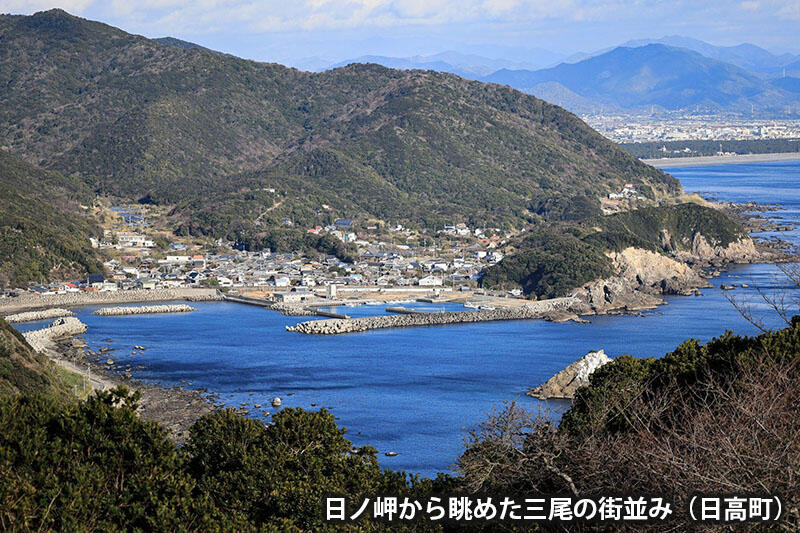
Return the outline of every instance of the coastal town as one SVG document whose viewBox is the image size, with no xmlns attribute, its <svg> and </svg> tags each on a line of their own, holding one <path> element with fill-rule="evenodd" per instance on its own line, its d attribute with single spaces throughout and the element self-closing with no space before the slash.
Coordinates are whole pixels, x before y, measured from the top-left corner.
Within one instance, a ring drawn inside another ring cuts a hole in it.
<svg viewBox="0 0 800 533">
<path fill-rule="evenodd" d="M 716 115 L 684 114 L 677 113 L 668 117 L 643 114 L 637 115 L 588 115 L 581 117 L 590 125 L 609 139 L 621 143 L 659 141 L 681 141 L 710 140 L 714 141 L 745 140 L 796 139 L 800 138 L 800 119 L 769 119 L 745 118 L 738 116 L 727 117 Z"/>
<path fill-rule="evenodd" d="M 258 292 L 282 302 L 299 302 L 315 294 L 330 296 L 349 292 L 355 295 L 366 289 L 393 292 L 431 292 L 440 289 L 468 291 L 477 287 L 481 271 L 503 259 L 510 235 L 496 228 L 471 228 L 463 223 L 448 225 L 430 236 L 396 224 L 378 236 L 358 235 L 353 219 L 337 219 L 331 225 L 308 228 L 309 233 L 328 234 L 357 249 L 354 261 L 345 261 L 332 255 L 317 254 L 313 258 L 300 252 L 276 253 L 269 250 L 251 251 L 237 249 L 234 243 L 221 240 L 211 242 L 179 237 L 155 229 L 149 221 L 146 207 L 97 207 L 109 221 L 102 239 L 92 239 L 92 245 L 109 258 L 103 263 L 105 273 L 90 274 L 75 280 L 31 285 L 25 289 L 9 289 L 4 296 L 26 293 L 45 295 L 74 293 L 193 288 L 215 288 L 224 293 Z M 522 291 L 513 289 L 504 296 L 519 297 Z"/>
</svg>

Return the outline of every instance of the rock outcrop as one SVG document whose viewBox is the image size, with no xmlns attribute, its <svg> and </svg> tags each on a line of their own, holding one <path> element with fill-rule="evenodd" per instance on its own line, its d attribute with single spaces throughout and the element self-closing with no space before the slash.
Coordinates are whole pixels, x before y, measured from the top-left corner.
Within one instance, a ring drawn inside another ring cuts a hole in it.
<svg viewBox="0 0 800 533">
<path fill-rule="evenodd" d="M 708 265 L 722 265 L 728 263 L 744 263 L 757 262 L 764 259 L 752 239 L 748 237 L 732 242 L 726 246 L 712 246 L 702 234 L 696 232 L 691 245 L 691 250 L 676 254 L 677 259 L 691 264 Z"/>
<path fill-rule="evenodd" d="M 600 367 L 612 361 L 602 350 L 590 352 L 555 375 L 542 385 L 530 390 L 527 395 L 541 399 L 571 399 L 579 387 L 588 384 L 590 375 Z"/>
<path fill-rule="evenodd" d="M 585 285 L 571 295 L 583 302 L 582 314 L 602 314 L 612 312 L 651 309 L 663 303 L 660 295 L 671 294 L 690 295 L 700 288 L 711 287 L 710 283 L 699 275 L 695 270 L 685 263 L 652 251 L 631 247 L 618 252 L 609 254 L 618 273 L 615 277 L 593 281 Z"/>
</svg>

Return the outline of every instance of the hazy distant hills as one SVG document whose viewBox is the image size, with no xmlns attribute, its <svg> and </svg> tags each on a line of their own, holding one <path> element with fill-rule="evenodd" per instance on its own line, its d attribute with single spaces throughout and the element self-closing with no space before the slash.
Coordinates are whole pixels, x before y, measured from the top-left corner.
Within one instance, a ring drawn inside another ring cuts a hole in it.
<svg viewBox="0 0 800 533">
<path fill-rule="evenodd" d="M 621 46 L 588 53 L 580 53 L 564 58 L 552 53 L 552 63 L 546 68 L 519 65 L 520 61 L 512 62 L 453 53 L 403 58 L 380 56 L 366 56 L 336 64 L 361 63 L 377 63 L 394 68 L 411 69 L 427 69 L 454 73 L 467 78 L 508 85 L 579 113 L 642 111 L 651 108 L 658 111 L 744 112 L 781 113 L 786 107 L 800 104 L 792 77 L 800 77 L 800 57 L 789 54 L 774 54 L 756 45 L 745 43 L 734 46 L 717 46 L 695 39 L 679 36 L 630 41 Z"/>
<path fill-rule="evenodd" d="M 652 196 L 674 193 L 680 187 L 675 180 L 627 155 L 569 112 L 518 91 L 432 71 L 392 70 L 375 65 L 355 65 L 320 73 L 309 73 L 185 46 L 166 45 L 55 10 L 29 16 L 0 16 L 0 146 L 30 162 L 81 180 L 95 191 L 127 199 L 177 205 L 171 214 L 188 231 L 224 237 L 257 233 L 290 219 L 297 226 L 327 222 L 336 217 L 376 218 L 429 227 L 455 221 L 521 227 L 540 205 L 567 205 L 570 198 L 581 197 L 596 209 L 598 198 L 630 181 Z"/>
<path fill-rule="evenodd" d="M 669 36 L 657 39 L 630 41 L 622 45 L 628 47 L 637 47 L 649 44 L 660 44 L 692 50 L 706 57 L 735 65 L 751 72 L 772 75 L 780 75 L 783 67 L 800 59 L 800 56 L 795 56 L 791 54 L 774 54 L 758 46 L 748 43 L 744 43 L 733 46 L 717 46 L 695 39 L 679 36 Z"/>
<path fill-rule="evenodd" d="M 419 69 L 453 73 L 469 79 L 477 79 L 488 75 L 500 69 L 524 69 L 537 68 L 550 63 L 550 55 L 545 54 L 546 59 L 544 63 L 535 61 L 524 62 L 489 58 L 473 54 L 464 54 L 452 51 L 449 51 L 427 56 L 395 57 L 368 55 L 331 64 L 324 69 L 332 69 L 355 63 L 375 63 L 389 68 L 406 69 Z M 553 59 L 558 56 L 552 54 Z"/>
<path fill-rule="evenodd" d="M 580 112 L 639 110 L 651 107 L 672 111 L 685 109 L 709 112 L 734 111 L 750 111 L 754 106 L 761 110 L 777 110 L 796 101 L 796 97 L 789 91 L 735 65 L 706 57 L 691 50 L 658 44 L 650 44 L 640 47 L 620 47 L 576 63 L 563 63 L 553 68 L 538 70 L 501 70 L 483 78 L 484 81 L 508 85 Z"/>
</svg>

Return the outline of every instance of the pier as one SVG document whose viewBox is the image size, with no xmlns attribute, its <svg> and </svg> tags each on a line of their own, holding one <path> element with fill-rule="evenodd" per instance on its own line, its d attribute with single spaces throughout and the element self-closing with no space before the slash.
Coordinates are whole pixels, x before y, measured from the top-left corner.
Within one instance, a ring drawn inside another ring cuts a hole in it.
<svg viewBox="0 0 800 533">
<path fill-rule="evenodd" d="M 274 302 L 262 299 L 239 296 L 223 295 L 223 300 L 225 301 L 269 308 L 272 308 Z"/>
<path fill-rule="evenodd" d="M 403 307 L 397 306 L 399 307 L 386 307 L 385 310 L 387 313 L 406 314 L 429 314 L 428 312 L 419 310 L 411 309 Z"/>
</svg>

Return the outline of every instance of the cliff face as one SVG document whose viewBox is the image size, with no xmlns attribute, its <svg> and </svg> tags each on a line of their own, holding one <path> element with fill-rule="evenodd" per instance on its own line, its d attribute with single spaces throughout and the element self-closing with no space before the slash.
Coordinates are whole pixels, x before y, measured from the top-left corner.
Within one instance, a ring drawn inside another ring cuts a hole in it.
<svg viewBox="0 0 800 533">
<path fill-rule="evenodd" d="M 756 248 L 754 243 L 751 238 L 747 237 L 732 242 L 725 246 L 714 246 L 710 244 L 703 234 L 696 233 L 693 239 L 690 252 L 684 252 L 677 255 L 677 259 L 693 264 L 716 264 L 756 262 L 762 259 L 761 254 Z"/>
<path fill-rule="evenodd" d="M 712 286 L 693 267 L 757 261 L 762 257 L 749 237 L 734 241 L 725 246 L 712 246 L 702 234 L 695 233 L 690 251 L 679 253 L 673 258 L 651 251 L 633 247 L 608 254 L 618 275 L 593 281 L 573 292 L 572 296 L 580 300 L 586 313 L 601 313 L 649 309 L 664 302 L 657 296 L 669 294 L 691 295 L 698 289 Z"/>
</svg>

